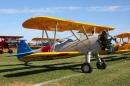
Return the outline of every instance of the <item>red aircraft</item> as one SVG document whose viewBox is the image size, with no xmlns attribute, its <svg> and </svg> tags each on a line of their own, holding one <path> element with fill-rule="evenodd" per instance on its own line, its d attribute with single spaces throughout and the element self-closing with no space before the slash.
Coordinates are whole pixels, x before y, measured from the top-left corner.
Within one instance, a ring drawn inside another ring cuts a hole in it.
<svg viewBox="0 0 130 86">
<path fill-rule="evenodd" d="M 12 51 L 11 47 L 16 47 L 20 38 L 23 38 L 23 36 L 0 36 L 0 54 L 3 54 L 4 52 L 4 48 L 7 48 L 8 49 L 8 53 L 13 53 L 13 49 Z"/>
</svg>

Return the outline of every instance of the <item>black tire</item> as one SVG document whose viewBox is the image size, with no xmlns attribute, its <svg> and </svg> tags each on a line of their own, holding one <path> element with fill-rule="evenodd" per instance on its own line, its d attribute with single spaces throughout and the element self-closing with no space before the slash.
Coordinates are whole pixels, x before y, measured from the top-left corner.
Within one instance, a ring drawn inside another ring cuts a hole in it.
<svg viewBox="0 0 130 86">
<path fill-rule="evenodd" d="M 90 63 L 85 62 L 85 63 L 82 64 L 81 69 L 83 73 L 90 73 L 94 70 L 93 69 Z"/>
<path fill-rule="evenodd" d="M 3 50 L 0 50 L 0 54 L 3 54 Z"/>
<path fill-rule="evenodd" d="M 24 62 L 26 63 L 23 65 L 28 66 L 28 62 Z"/>
<path fill-rule="evenodd" d="M 102 63 L 98 62 L 96 63 L 96 67 L 99 69 L 106 69 L 107 66 L 105 60 L 101 59 Z"/>
<path fill-rule="evenodd" d="M 13 53 L 13 50 L 9 50 L 8 53 Z"/>
</svg>

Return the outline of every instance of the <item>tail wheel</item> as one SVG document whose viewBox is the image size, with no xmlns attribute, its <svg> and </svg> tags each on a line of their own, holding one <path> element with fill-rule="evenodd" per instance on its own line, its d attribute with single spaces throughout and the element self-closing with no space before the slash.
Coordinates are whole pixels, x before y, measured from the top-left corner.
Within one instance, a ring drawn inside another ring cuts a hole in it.
<svg viewBox="0 0 130 86">
<path fill-rule="evenodd" d="M 82 64 L 81 69 L 83 73 L 90 73 L 94 70 L 93 69 L 90 63 L 85 62 L 85 63 Z"/>
<path fill-rule="evenodd" d="M 7 52 L 9 53 L 13 53 L 13 50 L 11 49 Z"/>
<path fill-rule="evenodd" d="M 0 50 L 0 54 L 3 54 L 4 51 L 2 50 Z"/>
<path fill-rule="evenodd" d="M 101 59 L 101 63 L 99 62 L 96 63 L 97 68 L 100 69 L 106 69 L 107 66 L 105 60 Z"/>
<path fill-rule="evenodd" d="M 28 66 L 28 62 L 24 62 L 26 63 L 23 65 Z"/>
</svg>

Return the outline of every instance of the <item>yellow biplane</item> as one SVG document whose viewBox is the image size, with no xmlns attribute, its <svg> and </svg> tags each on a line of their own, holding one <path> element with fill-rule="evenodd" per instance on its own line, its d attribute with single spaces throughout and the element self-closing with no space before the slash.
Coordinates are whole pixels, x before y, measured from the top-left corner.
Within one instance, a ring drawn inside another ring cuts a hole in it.
<svg viewBox="0 0 130 86">
<path fill-rule="evenodd" d="M 21 40 L 18 47 L 18 51 L 16 55 L 15 53 L 14 56 L 17 56 L 18 60 L 25 62 L 25 64 L 26 66 L 29 61 L 41 60 L 39 61 L 46 60 L 62 58 L 66 58 L 69 55 L 75 55 L 84 54 L 85 56 L 85 61 L 81 66 L 82 72 L 87 73 L 91 73 L 93 70 L 92 65 L 91 67 L 90 61 L 91 53 L 95 57 L 97 61 L 96 65 L 98 69 L 104 69 L 106 68 L 106 64 L 104 60 L 99 57 L 98 51 L 102 49 L 102 44 L 99 40 L 99 33 L 103 32 L 105 30 L 112 30 L 116 29 L 114 27 L 95 25 L 96 24 L 91 24 L 80 22 L 68 20 L 57 18 L 46 16 L 36 16 L 38 17 L 33 17 L 25 21 L 22 25 L 25 28 L 30 29 L 34 29 L 41 30 L 42 32 L 42 39 L 44 38 L 44 34 L 46 34 L 46 35 L 49 40 L 48 31 L 54 31 L 54 43 L 44 47 L 38 48 L 40 49 L 33 50 L 26 44 L 24 40 Z M 72 34 L 76 39 L 77 40 L 67 40 L 60 44 L 57 44 L 56 41 L 56 36 L 57 32 L 63 32 L 65 31 L 70 31 Z M 74 32 L 75 31 L 77 31 L 77 33 L 81 33 L 83 34 L 79 37 L 78 38 Z M 110 43 L 104 48 L 109 48 L 109 45 L 112 43 Z M 42 42 L 43 44 L 43 41 Z"/>
<path fill-rule="evenodd" d="M 126 32 L 126 33 L 119 34 L 115 37 L 118 38 L 116 39 L 116 44 L 112 44 L 114 45 L 110 48 L 112 49 L 108 49 L 107 51 L 100 51 L 100 54 L 105 54 L 103 55 L 110 54 L 118 54 L 130 52 L 130 32 Z M 121 40 L 119 42 L 117 39 Z M 124 40 L 125 40 L 125 41 L 124 42 Z"/>
<path fill-rule="evenodd" d="M 36 38 L 32 38 L 32 44 L 30 41 L 29 45 L 31 49 L 37 49 L 41 47 L 42 45 L 43 47 L 49 45 L 48 39 L 49 40 L 51 44 L 52 43 L 54 42 L 54 38 L 46 38 L 38 37 L 34 37 Z M 61 40 L 58 38 L 56 38 L 56 41 Z M 43 42 L 43 43 L 42 44 L 42 42 Z"/>
<path fill-rule="evenodd" d="M 130 50 L 130 32 L 125 32 L 127 33 L 123 33 L 116 36 L 116 37 L 120 39 L 120 43 L 119 41 L 118 43 L 115 47 L 115 51 L 118 52 L 122 51 L 123 52 L 129 52 Z M 123 40 L 127 39 L 126 40 L 126 41 Z"/>
</svg>

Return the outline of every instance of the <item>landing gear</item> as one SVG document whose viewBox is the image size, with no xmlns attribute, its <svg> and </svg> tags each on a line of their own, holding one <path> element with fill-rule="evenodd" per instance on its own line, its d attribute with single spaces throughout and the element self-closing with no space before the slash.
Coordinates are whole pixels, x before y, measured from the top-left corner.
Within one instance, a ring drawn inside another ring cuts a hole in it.
<svg viewBox="0 0 130 86">
<path fill-rule="evenodd" d="M 101 58 L 101 62 L 97 62 L 96 65 L 97 68 L 100 69 L 106 69 L 107 66 L 105 61 L 102 59 Z"/>
<path fill-rule="evenodd" d="M 95 52 L 95 57 L 97 61 L 96 66 L 98 69 L 106 69 L 107 65 L 105 61 L 106 60 L 100 59 L 98 52 Z"/>
<path fill-rule="evenodd" d="M 28 62 L 24 62 L 26 63 L 23 65 L 28 66 Z"/>
<path fill-rule="evenodd" d="M 90 63 L 91 52 L 87 52 L 85 56 L 86 61 L 84 61 L 86 62 L 82 64 L 81 69 L 83 73 L 90 73 L 94 70 L 93 69 Z M 97 61 L 96 65 L 98 69 L 106 69 L 107 66 L 105 61 L 102 59 L 100 59 L 98 52 L 94 52 L 93 55 L 96 59 Z"/>
<path fill-rule="evenodd" d="M 91 52 L 87 52 L 85 56 L 86 61 L 81 65 L 81 69 L 83 73 L 90 73 L 94 70 L 93 69 L 90 63 Z"/>
<path fill-rule="evenodd" d="M 7 53 L 13 53 L 13 50 L 11 49 L 7 51 L 9 52 Z"/>
<path fill-rule="evenodd" d="M 4 51 L 2 50 L 0 50 L 0 54 L 3 54 Z"/>
<path fill-rule="evenodd" d="M 93 69 L 90 63 L 85 62 L 85 63 L 82 64 L 81 69 L 83 73 L 90 73 L 94 70 Z"/>
</svg>

